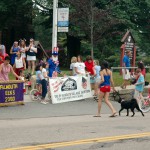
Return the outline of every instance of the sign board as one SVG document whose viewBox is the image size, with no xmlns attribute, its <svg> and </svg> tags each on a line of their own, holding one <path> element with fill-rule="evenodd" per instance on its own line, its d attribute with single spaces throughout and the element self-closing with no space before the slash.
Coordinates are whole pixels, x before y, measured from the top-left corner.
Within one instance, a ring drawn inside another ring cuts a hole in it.
<svg viewBox="0 0 150 150">
<path fill-rule="evenodd" d="M 4 82 L 0 82 L 0 106 L 6 106 L 12 103 L 24 102 L 23 101 L 23 97 L 24 99 L 23 92 L 23 82 L 21 81 L 13 81 L 7 82 L 8 81 Z"/>
<path fill-rule="evenodd" d="M 90 77 L 88 76 L 71 76 L 62 78 L 61 77 L 55 78 L 51 78 L 49 84 L 50 84 L 50 88 L 52 100 L 53 105 L 54 104 L 61 103 L 65 102 L 74 101 L 80 100 L 92 97 L 92 95 L 90 83 Z"/>
<path fill-rule="evenodd" d="M 68 32 L 68 27 L 58 27 L 58 32 Z"/>
<path fill-rule="evenodd" d="M 57 24 L 58 28 L 58 32 L 68 32 L 69 20 L 69 8 L 58 8 L 58 20 Z"/>
<path fill-rule="evenodd" d="M 123 64 L 123 60 L 122 62 L 124 55 L 125 55 L 127 50 L 130 50 L 131 52 L 130 60 L 132 68 L 133 67 L 135 67 L 136 52 L 136 50 L 135 41 L 132 34 L 129 30 L 128 30 L 124 36 L 123 37 L 121 41 L 123 43 L 120 50 L 121 50 L 120 65 L 122 68 Z M 132 71 L 134 71 L 133 68 Z M 120 72 L 121 74 L 121 69 Z"/>
</svg>

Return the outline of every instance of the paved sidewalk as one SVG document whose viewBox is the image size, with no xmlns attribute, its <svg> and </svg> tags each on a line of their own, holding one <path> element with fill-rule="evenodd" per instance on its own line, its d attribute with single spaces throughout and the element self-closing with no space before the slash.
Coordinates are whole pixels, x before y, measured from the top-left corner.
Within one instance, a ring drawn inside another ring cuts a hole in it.
<svg viewBox="0 0 150 150">
<path fill-rule="evenodd" d="M 129 85 L 129 87 L 128 85 L 126 89 L 122 89 L 121 87 L 116 87 L 114 88 L 118 91 L 124 91 L 124 92 L 128 90 L 134 90 L 135 86 L 133 85 Z M 24 97 L 24 101 L 25 103 L 28 102 L 33 102 L 30 97 L 29 95 L 25 95 Z M 145 90 L 146 89 L 150 88 L 150 84 L 149 86 L 145 86 Z"/>
<path fill-rule="evenodd" d="M 52 104 L 50 103 L 46 105 L 42 104 L 41 103 L 36 101 L 32 101 L 29 95 L 25 95 L 24 99 L 25 103 L 25 105 L 18 106 L 2 107 L 0 109 L 0 120 L 7 119 L 18 119 L 37 118 L 44 118 L 53 117 L 72 116 L 93 115 L 95 115 L 97 111 L 97 102 L 92 98 L 87 99 L 83 100 L 76 101 L 63 103 L 57 104 Z M 102 108 L 102 115 L 107 113 L 108 117 L 111 113 L 110 110 L 103 101 Z M 120 109 L 120 104 L 117 102 L 112 101 L 113 106 L 114 106 L 117 111 L 117 113 Z M 127 90 L 134 89 L 134 87 L 133 86 L 129 86 L 128 85 Z M 123 90 L 119 87 L 117 87 L 116 90 Z M 150 86 L 148 87 L 145 88 L 150 88 Z M 126 109 L 124 112 L 126 113 Z"/>
</svg>

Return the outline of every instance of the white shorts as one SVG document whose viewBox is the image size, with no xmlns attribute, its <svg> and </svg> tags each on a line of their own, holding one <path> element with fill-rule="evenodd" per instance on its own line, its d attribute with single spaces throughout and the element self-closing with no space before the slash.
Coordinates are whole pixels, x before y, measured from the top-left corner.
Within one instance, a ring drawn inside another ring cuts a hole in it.
<svg viewBox="0 0 150 150">
<path fill-rule="evenodd" d="M 126 71 L 128 73 L 125 73 L 125 69 L 122 69 L 122 73 L 124 81 L 125 80 L 129 80 L 131 78 L 130 75 L 129 70 L 127 68 Z"/>
<path fill-rule="evenodd" d="M 27 55 L 27 61 L 35 61 L 36 60 L 36 56 L 31 56 Z"/>
<path fill-rule="evenodd" d="M 100 83 L 101 77 L 96 77 L 95 79 L 96 83 Z"/>
</svg>

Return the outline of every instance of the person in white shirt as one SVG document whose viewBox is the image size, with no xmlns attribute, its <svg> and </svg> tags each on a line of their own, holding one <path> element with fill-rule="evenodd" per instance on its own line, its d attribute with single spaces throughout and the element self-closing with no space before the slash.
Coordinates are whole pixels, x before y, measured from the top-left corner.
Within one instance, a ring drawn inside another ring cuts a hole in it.
<svg viewBox="0 0 150 150">
<path fill-rule="evenodd" d="M 82 58 L 81 55 L 78 55 L 77 60 L 79 62 L 75 63 L 75 67 L 74 65 L 75 69 L 75 73 L 78 75 L 85 75 L 86 74 L 85 69 L 85 65 L 83 61 L 82 62 Z"/>
<path fill-rule="evenodd" d="M 31 73 L 33 76 L 35 69 L 35 65 L 36 57 L 37 49 L 34 44 L 34 39 L 30 39 L 30 43 L 29 48 L 28 46 L 26 50 L 27 52 L 28 69 L 28 72 L 30 72 L 31 68 L 32 65 L 32 69 Z"/>
<path fill-rule="evenodd" d="M 77 57 L 72 57 L 71 60 L 70 68 L 71 72 L 71 75 L 75 76 L 76 75 L 77 75 L 75 71 L 75 65 L 77 62 Z"/>
<path fill-rule="evenodd" d="M 21 70 L 25 70 L 26 68 L 26 64 L 24 58 L 22 58 L 21 53 L 19 50 L 16 54 L 17 54 L 17 57 L 15 58 L 15 62 L 13 66 L 13 70 L 14 69 L 16 74 L 19 76 L 19 71 Z M 19 79 L 17 78 L 16 78 L 17 80 Z"/>
</svg>

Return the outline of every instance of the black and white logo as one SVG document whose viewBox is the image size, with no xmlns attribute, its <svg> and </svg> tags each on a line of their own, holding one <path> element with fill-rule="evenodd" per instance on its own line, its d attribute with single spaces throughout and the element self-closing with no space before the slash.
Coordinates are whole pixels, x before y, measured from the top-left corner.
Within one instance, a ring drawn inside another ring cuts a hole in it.
<svg viewBox="0 0 150 150">
<path fill-rule="evenodd" d="M 61 88 L 61 91 L 67 91 L 76 90 L 77 88 L 77 84 L 75 80 L 70 78 L 68 78 L 63 84 Z"/>
</svg>

